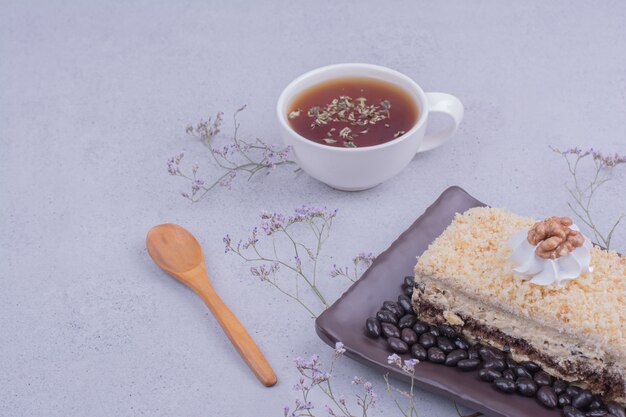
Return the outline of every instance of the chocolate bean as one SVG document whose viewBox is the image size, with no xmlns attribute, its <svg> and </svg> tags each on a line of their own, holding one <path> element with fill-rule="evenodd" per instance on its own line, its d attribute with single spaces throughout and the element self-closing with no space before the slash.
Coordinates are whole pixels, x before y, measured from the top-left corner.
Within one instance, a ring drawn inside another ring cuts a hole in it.
<svg viewBox="0 0 626 417">
<path fill-rule="evenodd" d="M 579 394 L 572 398 L 572 402 L 571 405 L 581 410 L 585 409 L 590 405 L 594 398 L 592 393 L 588 390 L 582 390 Z"/>
<path fill-rule="evenodd" d="M 401 332 L 401 339 L 410 345 L 417 343 L 418 339 L 418 337 L 416 333 L 410 328 L 403 328 Z"/>
<path fill-rule="evenodd" d="M 599 409 L 603 407 L 601 400 L 596 396 L 595 395 L 593 399 L 587 408 L 589 411 Z"/>
<path fill-rule="evenodd" d="M 427 332 L 428 330 L 428 326 L 427 324 L 419 320 L 414 324 L 413 329 L 418 335 L 420 335 Z"/>
<path fill-rule="evenodd" d="M 479 346 L 477 345 L 472 345 L 468 350 L 468 355 L 469 359 L 480 359 L 479 348 Z"/>
<path fill-rule="evenodd" d="M 532 361 L 524 361 L 519 364 L 522 366 L 528 371 L 532 374 L 541 370 L 540 366 L 536 363 Z"/>
<path fill-rule="evenodd" d="M 403 286 L 403 294 L 409 297 L 412 297 L 413 291 L 413 286 Z"/>
<path fill-rule="evenodd" d="M 456 366 L 459 361 L 468 358 L 468 355 L 466 351 L 461 349 L 455 349 L 457 350 L 453 350 L 447 354 L 444 364 L 447 366 Z"/>
<path fill-rule="evenodd" d="M 418 341 L 420 345 L 427 349 L 436 345 L 436 337 L 429 333 L 425 333 L 421 335 L 420 334 Z"/>
<path fill-rule="evenodd" d="M 398 327 L 393 324 L 389 323 L 382 323 L 382 334 L 388 338 L 400 338 L 400 332 L 398 328 Z"/>
<path fill-rule="evenodd" d="M 399 305 L 408 313 L 413 313 L 413 310 L 411 300 L 408 296 L 401 294 L 403 295 L 399 295 L 397 300 Z"/>
<path fill-rule="evenodd" d="M 565 393 L 569 395 L 569 396 L 573 398 L 581 393 L 583 389 L 577 386 L 571 385 L 569 385 L 566 390 Z"/>
<path fill-rule="evenodd" d="M 491 347 L 493 354 L 496 359 L 505 359 L 506 357 L 505 353 L 501 350 L 494 347 Z"/>
<path fill-rule="evenodd" d="M 411 355 L 415 358 L 421 361 L 425 361 L 427 358 L 427 351 L 424 347 L 417 343 L 411 346 Z"/>
<path fill-rule="evenodd" d="M 451 326 L 447 325 L 440 325 L 439 328 L 441 335 L 442 335 L 449 338 L 449 339 L 453 339 L 457 336 L 456 332 Z"/>
<path fill-rule="evenodd" d="M 556 394 L 559 395 L 565 392 L 568 386 L 566 382 L 562 380 L 558 379 L 553 382 L 552 386 Z"/>
<path fill-rule="evenodd" d="M 481 357 L 484 361 L 489 361 L 495 359 L 499 359 L 504 360 L 505 358 L 504 353 L 494 348 L 486 346 L 481 346 L 483 347 L 479 348 L 479 353 Z"/>
<path fill-rule="evenodd" d="M 611 402 L 607 402 L 606 407 L 608 411 L 616 417 L 626 417 L 626 410 L 622 406 L 617 403 L 613 401 L 609 401 Z"/>
<path fill-rule="evenodd" d="M 524 396 L 533 397 L 537 393 L 538 387 L 536 383 L 532 379 L 525 377 L 521 377 L 516 380 L 516 387 L 518 392 Z"/>
<path fill-rule="evenodd" d="M 499 390 L 503 392 L 510 393 L 511 393 L 515 392 L 516 388 L 516 386 L 515 382 L 505 378 L 496 378 L 494 381 L 494 386 Z"/>
<path fill-rule="evenodd" d="M 532 379 L 532 376 L 530 372 L 526 370 L 527 369 L 521 366 L 516 366 L 518 367 L 513 368 L 513 370 L 516 376 L 519 378 L 525 377 L 526 378 Z"/>
<path fill-rule="evenodd" d="M 398 319 L 395 314 L 387 310 L 381 310 L 376 313 L 376 318 L 382 323 L 388 323 L 397 324 Z"/>
<path fill-rule="evenodd" d="M 447 354 L 453 351 L 455 348 L 453 344 L 450 340 L 450 339 L 444 336 L 440 336 L 438 337 L 437 338 L 437 345 L 443 352 Z"/>
<path fill-rule="evenodd" d="M 539 371 L 535 373 L 534 372 L 533 378 L 536 383 L 540 386 L 550 386 L 552 383 L 552 378 L 549 374 L 544 371 Z"/>
<path fill-rule="evenodd" d="M 436 337 L 440 336 L 441 334 L 439 330 L 436 326 L 429 326 L 429 328 L 428 333 L 429 333 Z"/>
<path fill-rule="evenodd" d="M 439 348 L 435 346 L 429 348 L 427 352 L 428 360 L 434 363 L 443 363 L 445 360 L 445 353 Z"/>
<path fill-rule="evenodd" d="M 519 365 L 518 364 L 516 361 L 509 357 L 506 357 L 505 359 L 506 367 L 512 369 Z"/>
<path fill-rule="evenodd" d="M 398 323 L 398 327 L 403 328 L 410 328 L 414 326 L 417 321 L 417 317 L 415 315 L 411 314 L 406 314 L 399 319 Z"/>
<path fill-rule="evenodd" d="M 502 372 L 506 369 L 506 365 L 504 361 L 499 359 L 494 359 L 484 363 L 482 368 L 485 369 L 492 369 L 497 371 Z"/>
<path fill-rule="evenodd" d="M 470 344 L 464 339 L 460 337 L 458 337 L 454 339 L 453 342 L 456 348 L 460 349 L 467 350 L 470 348 Z"/>
<path fill-rule="evenodd" d="M 393 313 L 398 319 L 404 315 L 405 313 L 404 309 L 397 303 L 393 301 L 385 301 L 383 304 L 383 310 L 387 310 Z"/>
<path fill-rule="evenodd" d="M 544 385 L 539 388 L 537 392 L 537 400 L 544 406 L 551 409 L 556 407 L 558 403 L 558 398 L 553 388 L 549 386 Z"/>
<path fill-rule="evenodd" d="M 496 378 L 500 378 L 502 377 L 502 373 L 498 371 L 491 369 L 484 369 L 484 368 L 479 370 L 479 378 L 484 381 L 487 382 L 493 382 Z"/>
<path fill-rule="evenodd" d="M 502 372 L 502 377 L 509 380 L 513 381 L 517 380 L 516 379 L 515 373 L 510 369 L 508 369 Z"/>
<path fill-rule="evenodd" d="M 602 409 L 595 409 L 590 411 L 585 414 L 586 417 L 605 417 L 609 414 L 608 413 L 606 410 Z"/>
<path fill-rule="evenodd" d="M 472 371 L 476 369 L 480 364 L 481 363 L 480 359 L 477 358 L 473 359 L 467 358 L 469 359 L 463 359 L 458 362 L 457 365 L 458 368 L 463 371 Z"/>
<path fill-rule="evenodd" d="M 367 333 L 370 337 L 375 338 L 376 338 L 380 337 L 381 333 L 381 327 L 380 323 L 376 317 L 371 317 L 366 320 L 366 325 Z"/>
<path fill-rule="evenodd" d="M 563 409 L 563 416 L 566 417 L 585 417 L 585 414 L 581 411 L 569 405 L 566 405 Z"/>
<path fill-rule="evenodd" d="M 565 407 L 566 406 L 571 405 L 571 396 L 565 393 L 558 396 L 558 407 L 561 408 Z"/>
<path fill-rule="evenodd" d="M 394 337 L 389 337 L 387 341 L 390 347 L 394 352 L 399 353 L 405 353 L 409 351 L 409 348 L 407 344 L 402 340 L 398 338 Z"/>
<path fill-rule="evenodd" d="M 412 276 L 406 276 L 404 279 L 404 285 L 412 287 L 414 286 L 414 277 Z"/>
</svg>

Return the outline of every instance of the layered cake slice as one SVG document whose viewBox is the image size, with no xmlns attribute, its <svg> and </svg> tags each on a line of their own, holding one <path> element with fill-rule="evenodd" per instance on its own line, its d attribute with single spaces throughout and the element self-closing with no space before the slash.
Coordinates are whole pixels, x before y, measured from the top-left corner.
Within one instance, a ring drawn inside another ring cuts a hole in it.
<svg viewBox="0 0 626 417">
<path fill-rule="evenodd" d="M 626 404 L 626 257 L 591 246 L 567 218 L 550 218 L 540 222 L 499 209 L 480 207 L 457 215 L 452 223 L 419 258 L 415 270 L 416 287 L 412 300 L 414 308 L 421 318 L 434 324 L 448 323 L 470 339 L 511 351 L 514 360 L 533 360 L 554 376 L 587 388 L 607 399 Z"/>
</svg>

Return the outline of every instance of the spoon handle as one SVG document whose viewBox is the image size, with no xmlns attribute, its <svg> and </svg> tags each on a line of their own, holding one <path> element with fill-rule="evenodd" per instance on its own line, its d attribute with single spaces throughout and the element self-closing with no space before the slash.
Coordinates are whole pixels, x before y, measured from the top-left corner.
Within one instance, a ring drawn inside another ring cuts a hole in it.
<svg viewBox="0 0 626 417">
<path fill-rule="evenodd" d="M 194 286 L 194 290 L 204 301 L 219 323 L 229 339 L 240 355 L 263 385 L 267 387 L 273 386 L 277 381 L 277 377 L 261 351 L 252 338 L 237 318 L 222 300 L 207 280 L 203 281 L 207 283 L 200 286 Z"/>
</svg>

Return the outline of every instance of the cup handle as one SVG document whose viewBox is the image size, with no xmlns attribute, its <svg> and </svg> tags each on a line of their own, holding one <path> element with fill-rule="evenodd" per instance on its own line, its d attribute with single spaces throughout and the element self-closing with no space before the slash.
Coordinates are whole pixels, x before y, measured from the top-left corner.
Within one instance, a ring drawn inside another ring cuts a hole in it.
<svg viewBox="0 0 626 417">
<path fill-rule="evenodd" d="M 433 133 L 425 136 L 418 150 L 418 153 L 433 149 L 445 143 L 457 130 L 459 125 L 463 119 L 464 111 L 463 105 L 458 98 L 452 95 L 444 93 L 426 93 L 430 113 L 439 113 L 448 115 L 452 119 L 450 126 L 439 132 Z"/>
</svg>

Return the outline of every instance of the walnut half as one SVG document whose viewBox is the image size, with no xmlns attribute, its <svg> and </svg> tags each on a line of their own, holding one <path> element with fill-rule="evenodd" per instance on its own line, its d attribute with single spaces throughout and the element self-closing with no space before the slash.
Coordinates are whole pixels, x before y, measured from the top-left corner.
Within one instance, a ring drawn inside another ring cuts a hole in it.
<svg viewBox="0 0 626 417">
<path fill-rule="evenodd" d="M 562 256 L 566 256 L 576 248 L 583 245 L 584 239 L 581 233 L 570 228 L 573 222 L 569 217 L 555 217 L 553 216 L 536 223 L 528 232 L 527 240 L 532 246 L 537 246 L 535 252 L 537 256 L 546 259 L 555 259 Z"/>
</svg>

